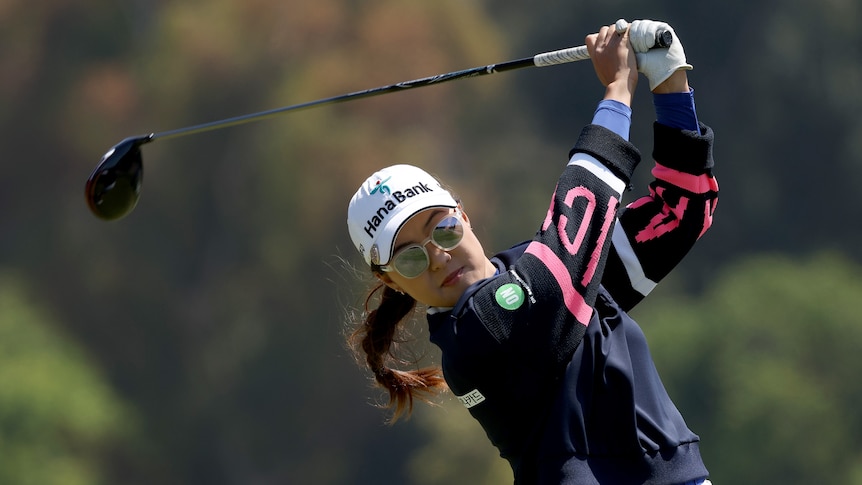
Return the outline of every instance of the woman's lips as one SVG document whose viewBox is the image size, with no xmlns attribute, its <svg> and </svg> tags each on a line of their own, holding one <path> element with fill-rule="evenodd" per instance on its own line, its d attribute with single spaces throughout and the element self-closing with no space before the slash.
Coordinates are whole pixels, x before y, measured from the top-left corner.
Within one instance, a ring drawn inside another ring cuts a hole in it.
<svg viewBox="0 0 862 485">
<path fill-rule="evenodd" d="M 442 282 L 441 287 L 451 286 L 457 283 L 460 279 L 463 273 L 464 269 L 462 267 L 453 272 L 446 277 Z"/>
</svg>

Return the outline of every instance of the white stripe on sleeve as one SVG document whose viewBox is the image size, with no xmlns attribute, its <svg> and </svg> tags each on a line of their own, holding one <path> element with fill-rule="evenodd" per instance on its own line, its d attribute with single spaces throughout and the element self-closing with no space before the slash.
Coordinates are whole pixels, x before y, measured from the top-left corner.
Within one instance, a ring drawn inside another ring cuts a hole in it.
<svg viewBox="0 0 862 485">
<path fill-rule="evenodd" d="M 646 296 L 656 287 L 657 283 L 647 278 L 641 265 L 628 239 L 624 229 L 618 218 L 615 223 L 615 227 L 612 237 L 612 243 L 623 263 L 630 281 L 632 288 L 642 295 Z"/>
<path fill-rule="evenodd" d="M 626 183 L 618 177 L 610 170 L 602 164 L 594 157 L 586 153 L 578 152 L 573 155 L 568 164 L 568 165 L 581 167 L 589 171 L 599 178 L 614 190 L 620 197 L 626 187 Z"/>
</svg>

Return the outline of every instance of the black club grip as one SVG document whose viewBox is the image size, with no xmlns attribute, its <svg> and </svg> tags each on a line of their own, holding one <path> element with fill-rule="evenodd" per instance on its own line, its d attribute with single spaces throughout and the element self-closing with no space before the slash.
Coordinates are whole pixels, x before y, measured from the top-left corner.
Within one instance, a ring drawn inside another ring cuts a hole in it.
<svg viewBox="0 0 862 485">
<path fill-rule="evenodd" d="M 655 41 L 654 48 L 665 48 L 670 47 L 673 42 L 673 35 L 671 31 L 665 30 L 661 30 L 656 32 L 656 36 Z"/>
</svg>

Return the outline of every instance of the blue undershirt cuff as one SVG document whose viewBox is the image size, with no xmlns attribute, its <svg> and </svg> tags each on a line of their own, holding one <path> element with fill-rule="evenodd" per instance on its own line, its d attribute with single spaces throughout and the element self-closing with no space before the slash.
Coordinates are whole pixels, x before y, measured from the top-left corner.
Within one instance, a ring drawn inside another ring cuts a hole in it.
<svg viewBox="0 0 862 485">
<path fill-rule="evenodd" d="M 656 113 L 656 121 L 661 124 L 673 128 L 695 131 L 699 131 L 699 125 L 696 113 L 694 98 L 694 88 L 687 93 L 653 94 L 653 101 Z"/>
<path fill-rule="evenodd" d="M 630 107 L 618 101 L 612 100 L 600 100 L 594 115 L 592 123 L 599 125 L 612 131 L 628 141 L 630 132 L 632 111 Z"/>
</svg>

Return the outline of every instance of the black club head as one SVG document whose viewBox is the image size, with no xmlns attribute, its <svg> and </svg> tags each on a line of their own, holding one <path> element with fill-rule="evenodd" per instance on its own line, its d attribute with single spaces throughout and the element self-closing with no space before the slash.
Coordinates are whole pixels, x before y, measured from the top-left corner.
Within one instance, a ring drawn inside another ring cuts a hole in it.
<svg viewBox="0 0 862 485">
<path fill-rule="evenodd" d="M 109 150 L 102 158 L 87 180 L 85 191 L 87 202 L 92 212 L 101 219 L 110 220 L 118 219 L 126 215 L 133 210 L 139 198 L 143 175 L 143 165 L 140 145 L 152 140 L 153 134 L 149 135 L 126 138 Z"/>
</svg>

